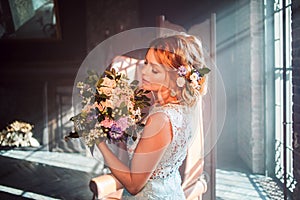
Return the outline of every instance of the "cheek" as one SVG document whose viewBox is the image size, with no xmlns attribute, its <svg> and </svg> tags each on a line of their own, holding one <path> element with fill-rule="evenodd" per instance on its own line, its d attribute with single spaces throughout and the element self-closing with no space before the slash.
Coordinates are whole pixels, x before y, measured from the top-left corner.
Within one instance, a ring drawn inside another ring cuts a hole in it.
<svg viewBox="0 0 300 200">
<path fill-rule="evenodd" d="M 156 74 L 152 76 L 152 83 L 158 85 L 160 85 L 165 84 L 166 80 L 165 78 L 165 74 L 161 73 L 157 74 Z"/>
<path fill-rule="evenodd" d="M 148 80 L 151 82 L 143 83 L 143 88 L 146 90 L 157 91 L 161 88 L 162 84 L 163 84 L 161 80 L 156 78 L 152 77 L 153 78 Z"/>
</svg>

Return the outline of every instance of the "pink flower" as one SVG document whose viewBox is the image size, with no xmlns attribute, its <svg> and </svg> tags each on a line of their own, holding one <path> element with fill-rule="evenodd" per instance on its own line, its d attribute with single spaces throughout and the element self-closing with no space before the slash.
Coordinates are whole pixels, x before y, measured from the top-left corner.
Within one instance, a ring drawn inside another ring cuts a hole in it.
<svg viewBox="0 0 300 200">
<path fill-rule="evenodd" d="M 120 127 L 122 131 L 125 131 L 128 127 L 128 121 L 126 117 L 123 117 L 119 119 L 116 123 L 118 126 L 119 127 Z"/>
<path fill-rule="evenodd" d="M 106 119 L 102 121 L 101 120 L 100 125 L 105 127 L 108 128 L 109 128 L 113 125 L 114 121 L 108 118 L 104 118 Z"/>
</svg>

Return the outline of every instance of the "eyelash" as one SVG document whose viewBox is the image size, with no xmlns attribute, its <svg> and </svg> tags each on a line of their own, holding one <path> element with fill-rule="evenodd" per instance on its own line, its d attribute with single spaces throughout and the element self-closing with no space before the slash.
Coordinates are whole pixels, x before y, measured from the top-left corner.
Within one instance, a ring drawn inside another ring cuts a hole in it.
<svg viewBox="0 0 300 200">
<path fill-rule="evenodd" d="M 159 72 L 157 71 L 152 69 L 152 73 L 157 74 Z"/>
<path fill-rule="evenodd" d="M 152 66 L 152 73 L 157 74 L 159 72 L 155 70 L 154 70 Z M 146 61 L 144 61 L 144 64 L 147 65 L 149 63 Z"/>
</svg>

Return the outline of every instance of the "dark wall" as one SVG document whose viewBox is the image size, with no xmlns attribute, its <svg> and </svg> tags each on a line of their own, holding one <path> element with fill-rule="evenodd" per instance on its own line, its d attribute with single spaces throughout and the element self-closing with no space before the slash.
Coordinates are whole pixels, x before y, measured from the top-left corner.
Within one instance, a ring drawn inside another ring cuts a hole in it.
<svg viewBox="0 0 300 200">
<path fill-rule="evenodd" d="M 174 23 L 182 26 L 187 29 L 188 29 L 193 25 L 201 22 L 209 18 L 211 13 L 216 12 L 225 5 L 224 1 L 218 0 L 176 0 L 178 1 L 170 0 L 166 0 L 162 1 L 158 0 L 154 0 L 150 1 L 140 1 L 140 17 L 142 26 L 156 26 L 156 17 L 161 15 L 165 15 L 167 19 Z"/>
<path fill-rule="evenodd" d="M 42 143 L 45 115 L 45 103 L 49 108 L 49 115 L 56 112 L 55 88 L 58 86 L 68 85 L 72 85 L 78 68 L 82 60 L 86 54 L 86 15 L 85 2 L 80 0 L 65 0 L 63 1 L 58 1 L 59 19 L 58 19 L 61 29 L 61 39 L 55 40 L 31 39 L 15 40 L 11 39 L 5 40 L 0 40 L 0 72 L 1 76 L 0 83 L 0 128 L 1 130 L 10 123 L 15 120 L 20 120 L 35 124 L 34 132 L 34 136 Z M 44 90 L 47 86 L 48 91 Z"/>
<path fill-rule="evenodd" d="M 78 0 L 73 1 L 71 0 L 67 0 L 58 2 L 59 18 L 59 22 L 61 27 L 61 31 L 62 39 L 60 40 L 27 39 L 25 40 L 0 40 L 0 58 L 1 62 L 31 61 L 64 60 L 73 60 L 84 55 L 86 50 L 85 46 L 86 41 L 85 20 L 86 19 L 85 2 Z"/>
<path fill-rule="evenodd" d="M 111 36 L 112 36 L 126 30 L 136 28 L 140 26 L 139 10 L 139 6 L 141 1 L 137 0 L 116 1 L 114 0 L 90 0 L 86 2 L 87 8 L 87 25 L 86 29 L 87 33 L 87 47 L 88 51 L 92 50 L 96 46 L 104 40 Z"/>
</svg>

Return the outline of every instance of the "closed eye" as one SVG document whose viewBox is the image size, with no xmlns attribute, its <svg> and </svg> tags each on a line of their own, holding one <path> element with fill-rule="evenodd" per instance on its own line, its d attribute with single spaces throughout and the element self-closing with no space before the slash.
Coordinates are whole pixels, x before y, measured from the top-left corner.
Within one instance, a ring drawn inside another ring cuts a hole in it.
<svg viewBox="0 0 300 200">
<path fill-rule="evenodd" d="M 152 69 L 152 73 L 157 74 L 159 72 L 154 69 Z"/>
</svg>

